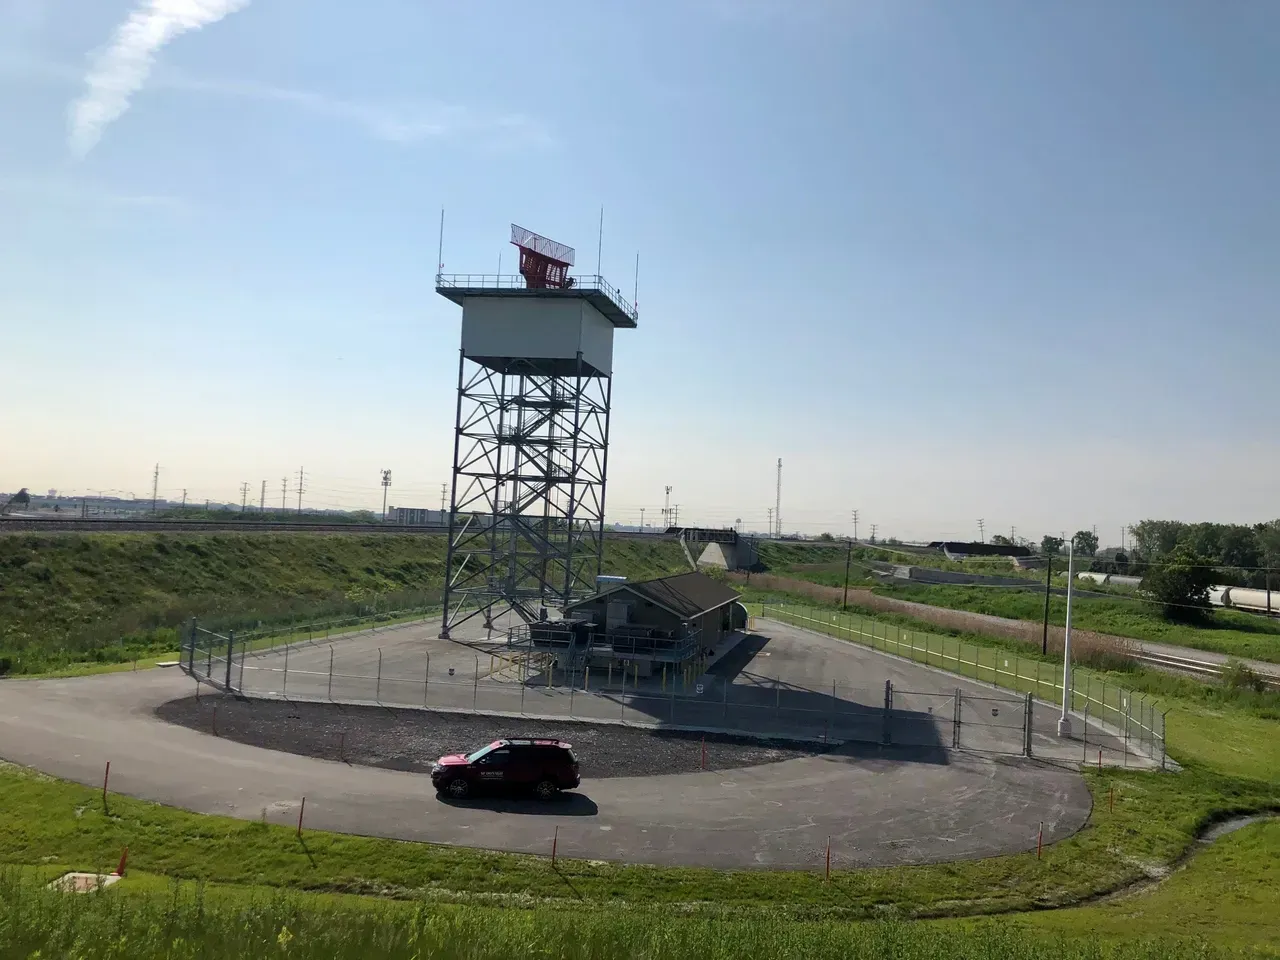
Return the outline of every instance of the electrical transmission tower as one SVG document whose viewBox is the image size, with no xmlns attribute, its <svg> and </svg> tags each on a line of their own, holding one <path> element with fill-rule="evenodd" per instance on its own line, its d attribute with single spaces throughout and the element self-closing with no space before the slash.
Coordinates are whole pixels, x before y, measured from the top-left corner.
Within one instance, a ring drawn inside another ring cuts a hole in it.
<svg viewBox="0 0 1280 960">
<path fill-rule="evenodd" d="M 859 510 L 855 508 L 852 512 L 852 517 L 854 533 L 854 541 L 856 542 L 858 538 L 857 536 L 857 532 L 859 517 Z"/>
<path fill-rule="evenodd" d="M 297 489 L 298 501 L 297 511 L 300 516 L 302 509 L 302 498 L 304 491 L 304 477 L 305 479 L 304 469 L 300 466 Z"/>
<path fill-rule="evenodd" d="M 241 495 L 242 499 L 241 512 L 244 513 L 246 509 L 249 486 L 249 482 L 242 482 L 241 487 Z"/>
<path fill-rule="evenodd" d="M 980 536 L 980 542 L 985 544 L 984 519 L 980 517 L 977 521 L 977 525 L 979 526 Z"/>
<path fill-rule="evenodd" d="M 152 513 L 153 515 L 157 512 L 158 489 L 158 480 L 160 469 L 158 462 L 155 466 L 153 474 L 153 482 Z"/>
<path fill-rule="evenodd" d="M 259 510 L 261 514 L 265 512 L 265 499 L 267 482 L 264 478 L 261 483 L 260 502 Z"/>
<path fill-rule="evenodd" d="M 391 470 L 385 469 L 381 471 L 381 482 L 384 493 L 382 513 L 382 521 L 386 522 L 387 506 L 387 499 L 389 487 L 391 483 Z"/>
</svg>

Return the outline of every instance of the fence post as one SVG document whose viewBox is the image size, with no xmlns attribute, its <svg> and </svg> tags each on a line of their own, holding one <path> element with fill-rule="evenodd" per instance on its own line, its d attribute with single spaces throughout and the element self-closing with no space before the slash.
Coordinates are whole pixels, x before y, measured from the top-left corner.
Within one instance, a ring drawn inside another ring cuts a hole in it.
<svg viewBox="0 0 1280 960">
<path fill-rule="evenodd" d="M 247 654 L 248 639 L 242 639 L 241 644 L 241 652 L 238 691 L 243 695 L 243 689 L 245 662 Z"/>
<path fill-rule="evenodd" d="M 229 694 L 231 690 L 232 665 L 234 658 L 234 630 L 229 630 L 228 636 L 227 657 L 224 688 Z"/>
<path fill-rule="evenodd" d="M 777 721 L 780 715 L 780 696 L 781 684 L 779 680 L 775 679 L 774 681 L 775 687 L 775 722 Z"/>
<path fill-rule="evenodd" d="M 190 645 L 189 658 L 189 672 L 194 673 L 194 660 L 196 644 L 198 633 L 198 619 L 193 617 L 191 623 Z"/>
<path fill-rule="evenodd" d="M 1168 710 L 1167 708 L 1161 715 L 1160 748 L 1160 767 L 1163 772 L 1166 768 L 1166 754 L 1165 727 Z"/>
<path fill-rule="evenodd" d="M 334 651 L 331 645 L 330 650 L 328 677 L 328 685 L 327 689 L 328 699 L 332 700 L 332 687 L 333 673 Z"/>
<path fill-rule="evenodd" d="M 891 743 L 892 688 L 892 681 L 886 678 L 885 685 L 884 702 L 882 722 L 882 743 L 887 745 Z"/>
<path fill-rule="evenodd" d="M 212 658 L 213 644 L 212 633 L 207 647 L 206 678 L 207 679 L 211 680 Z"/>
<path fill-rule="evenodd" d="M 282 694 L 287 697 L 287 675 L 288 669 L 289 647 L 287 644 L 284 649 L 285 655 L 284 660 Z"/>
<path fill-rule="evenodd" d="M 953 729 L 953 748 L 960 748 L 961 733 L 960 729 L 961 725 L 961 704 L 962 692 L 960 688 L 955 688 L 955 695 Z"/>
<path fill-rule="evenodd" d="M 380 688 L 382 668 L 382 653 L 381 648 L 378 648 L 377 672 L 375 694 L 375 702 L 380 704 Z"/>
<path fill-rule="evenodd" d="M 1123 705 L 1125 709 L 1123 737 L 1123 742 L 1124 758 L 1123 765 L 1127 768 L 1127 758 L 1132 710 L 1132 691 L 1122 691 L 1123 699 Z"/>
<path fill-rule="evenodd" d="M 427 705 L 428 699 L 429 677 L 429 652 L 426 656 L 426 665 L 424 671 L 424 696 L 423 703 L 424 709 Z M 523 683 L 522 685 L 522 696 L 523 694 Z"/>
<path fill-rule="evenodd" d="M 1032 754 L 1032 735 L 1033 713 L 1033 698 L 1031 693 L 1026 693 L 1025 698 L 1024 723 L 1024 744 L 1023 755 L 1029 758 Z"/>
</svg>

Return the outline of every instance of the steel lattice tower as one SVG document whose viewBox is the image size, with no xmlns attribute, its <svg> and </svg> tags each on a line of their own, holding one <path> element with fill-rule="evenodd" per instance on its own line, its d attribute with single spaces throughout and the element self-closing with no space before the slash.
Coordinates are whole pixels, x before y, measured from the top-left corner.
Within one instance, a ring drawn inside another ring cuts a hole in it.
<svg viewBox="0 0 1280 960">
<path fill-rule="evenodd" d="M 488 626 L 494 617 L 512 609 L 528 623 L 543 618 L 546 606 L 561 606 L 594 590 L 594 579 L 601 571 L 612 377 L 613 330 L 637 326 L 636 310 L 599 276 L 569 277 L 574 250 L 512 225 L 512 241 L 521 249 L 520 276 L 438 275 L 436 291 L 463 307 L 463 314 L 442 637 L 448 637 L 451 629 L 480 613 Z"/>
</svg>

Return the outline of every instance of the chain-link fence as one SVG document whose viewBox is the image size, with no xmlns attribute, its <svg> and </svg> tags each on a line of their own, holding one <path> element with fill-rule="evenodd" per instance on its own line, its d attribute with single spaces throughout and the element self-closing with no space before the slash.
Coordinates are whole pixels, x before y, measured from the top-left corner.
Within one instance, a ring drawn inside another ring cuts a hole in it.
<svg viewBox="0 0 1280 960">
<path fill-rule="evenodd" d="M 848 613 L 796 605 L 767 603 L 760 607 L 760 617 L 861 644 L 877 650 L 962 675 L 993 686 L 1032 695 L 1038 700 L 1061 706 L 1063 702 L 1063 666 L 994 647 L 984 647 L 949 636 L 926 633 Z M 1082 760 L 1120 760 L 1127 763 L 1130 755 L 1147 758 L 1164 766 L 1167 761 L 1165 750 L 1165 714 L 1155 700 L 1133 692 L 1089 670 L 1077 667 L 1071 671 L 1068 717 L 1074 721 L 1073 740 L 1080 741 Z"/>
<path fill-rule="evenodd" d="M 430 654 L 417 645 L 388 637 L 386 650 L 365 640 L 325 643 L 322 638 L 265 650 L 233 634 L 218 635 L 194 626 L 183 663 L 195 678 L 243 696 L 371 704 L 547 719 L 567 719 L 741 733 L 754 736 L 839 742 L 854 741 L 920 748 L 925 752 L 958 747 L 1017 756 L 1030 750 L 1031 696 L 974 694 L 957 688 L 933 691 L 898 689 L 889 681 L 859 686 L 835 682 L 821 690 L 739 671 L 735 676 L 692 676 L 677 669 L 644 676 L 635 665 L 591 667 L 572 672 L 560 670 L 547 655 L 513 655 L 499 647 L 489 654 Z"/>
</svg>

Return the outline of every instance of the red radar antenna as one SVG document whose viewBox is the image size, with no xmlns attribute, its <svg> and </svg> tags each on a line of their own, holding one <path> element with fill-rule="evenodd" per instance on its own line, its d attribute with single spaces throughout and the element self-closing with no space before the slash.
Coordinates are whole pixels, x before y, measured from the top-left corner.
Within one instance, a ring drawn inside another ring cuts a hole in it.
<svg viewBox="0 0 1280 960">
<path fill-rule="evenodd" d="M 512 223 L 511 228 L 511 242 L 520 249 L 519 271 L 526 281 L 526 287 L 530 289 L 571 288 L 575 280 L 567 275 L 568 268 L 574 264 L 575 251 L 572 247 L 553 241 Z"/>
</svg>

